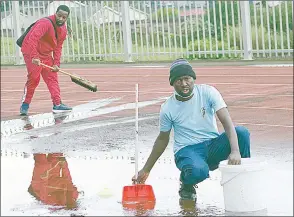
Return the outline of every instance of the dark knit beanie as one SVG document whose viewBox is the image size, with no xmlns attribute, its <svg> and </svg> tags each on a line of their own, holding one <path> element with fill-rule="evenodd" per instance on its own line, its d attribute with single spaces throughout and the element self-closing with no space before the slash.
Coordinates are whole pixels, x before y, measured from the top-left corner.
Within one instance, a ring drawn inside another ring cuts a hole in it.
<svg viewBox="0 0 294 217">
<path fill-rule="evenodd" d="M 182 58 L 175 60 L 172 64 L 170 68 L 170 78 L 169 76 L 170 85 L 172 86 L 175 80 L 180 77 L 183 76 L 188 75 L 196 79 L 196 75 L 192 68 L 192 67 L 188 61 L 185 59 Z"/>
</svg>

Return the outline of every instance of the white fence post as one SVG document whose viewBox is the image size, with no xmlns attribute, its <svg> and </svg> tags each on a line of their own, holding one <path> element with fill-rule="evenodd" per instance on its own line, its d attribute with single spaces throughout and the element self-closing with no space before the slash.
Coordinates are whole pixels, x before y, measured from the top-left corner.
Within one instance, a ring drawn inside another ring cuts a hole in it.
<svg viewBox="0 0 294 217">
<path fill-rule="evenodd" d="M 12 1 L 12 8 L 13 26 L 13 34 L 15 42 L 21 35 L 20 19 L 20 15 L 19 2 L 17 1 Z M 15 49 L 15 60 L 16 60 L 15 64 L 18 65 L 23 64 L 23 61 L 21 57 L 21 52 L 19 47 L 15 44 L 14 43 Z"/>
<path fill-rule="evenodd" d="M 252 36 L 251 29 L 250 14 L 250 10 L 249 1 L 240 1 L 241 18 L 242 26 L 242 30 L 244 54 L 244 60 L 252 60 Z"/>
<path fill-rule="evenodd" d="M 125 62 L 133 62 L 132 59 L 132 47 L 131 30 L 129 12 L 129 2 L 127 1 L 121 1 L 121 8 L 122 18 L 123 36 L 124 50 Z"/>
</svg>

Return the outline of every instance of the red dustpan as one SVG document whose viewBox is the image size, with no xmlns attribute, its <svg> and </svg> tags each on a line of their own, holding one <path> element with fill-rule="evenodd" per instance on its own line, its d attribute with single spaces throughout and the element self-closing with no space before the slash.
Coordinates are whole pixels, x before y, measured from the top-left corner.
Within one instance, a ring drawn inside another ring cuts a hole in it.
<svg viewBox="0 0 294 217">
<path fill-rule="evenodd" d="M 122 203 L 122 204 L 124 208 L 133 209 L 138 209 L 138 208 L 147 210 L 150 209 L 154 209 L 155 205 L 155 201 L 156 201 L 153 189 L 151 185 L 141 184 L 135 184 L 128 186 L 124 186 L 123 190 Z M 136 84 L 136 107 L 135 105 L 136 111 L 136 134 L 135 153 L 135 175 L 137 180 L 138 170 L 138 84 Z"/>
<path fill-rule="evenodd" d="M 155 205 L 155 201 L 156 201 L 152 186 L 151 185 L 139 184 L 135 184 L 131 186 L 124 186 L 123 191 L 123 193 L 122 204 L 124 208 L 133 209 L 138 209 L 147 210 L 154 209 Z"/>
</svg>

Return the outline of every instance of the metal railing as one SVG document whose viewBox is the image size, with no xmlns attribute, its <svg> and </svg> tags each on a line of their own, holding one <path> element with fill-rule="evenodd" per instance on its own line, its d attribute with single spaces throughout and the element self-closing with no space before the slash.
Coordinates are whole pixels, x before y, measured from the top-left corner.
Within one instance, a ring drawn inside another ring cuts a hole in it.
<svg viewBox="0 0 294 217">
<path fill-rule="evenodd" d="M 66 4 L 72 9 L 67 23 L 69 33 L 63 47 L 62 62 L 93 61 L 128 61 L 169 60 L 179 57 L 184 57 L 192 59 L 205 59 L 228 58 L 244 59 L 273 57 L 286 58 L 293 58 L 293 1 L 211 1 L 85 1 L 81 2 L 77 1 L 1 1 L 1 64 L 22 64 L 22 56 L 20 50 L 14 42 L 31 23 L 42 17 L 54 14 L 59 4 Z"/>
</svg>

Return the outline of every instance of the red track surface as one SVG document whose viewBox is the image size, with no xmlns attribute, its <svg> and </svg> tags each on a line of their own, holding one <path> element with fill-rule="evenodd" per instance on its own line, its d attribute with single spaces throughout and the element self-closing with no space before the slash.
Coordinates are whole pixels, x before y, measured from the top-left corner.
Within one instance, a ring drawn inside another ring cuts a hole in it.
<svg viewBox="0 0 294 217">
<path fill-rule="evenodd" d="M 288 136 L 289 141 L 293 139 L 293 67 L 282 67 L 284 68 L 272 67 L 264 68 L 251 66 L 247 67 L 231 67 L 223 66 L 221 67 L 199 67 L 195 68 L 197 76 L 196 83 L 203 83 L 210 84 L 219 89 L 228 105 L 233 120 L 237 123 L 243 123 L 254 128 L 256 132 L 266 129 L 267 138 L 275 138 L 279 137 Z M 98 85 L 98 92 L 94 93 L 82 88 L 71 82 L 70 78 L 64 75 L 60 74 L 59 78 L 63 102 L 71 106 L 74 106 L 98 99 L 122 97 L 122 99 L 109 105 L 110 106 L 134 102 L 135 98 L 135 83 L 139 83 L 139 101 L 153 100 L 159 97 L 164 97 L 168 96 L 172 93 L 173 89 L 168 82 L 169 73 L 167 68 L 94 68 L 67 69 L 63 70 L 78 74 L 92 81 Z M 23 88 L 26 80 L 26 72 L 25 67 L 21 68 L 12 68 L 1 70 L 1 120 L 6 119 L 17 118 L 23 92 Z M 39 86 L 37 88 L 30 109 L 30 114 L 51 112 L 52 104 L 48 90 L 42 79 Z M 160 104 L 151 106 L 140 109 L 140 115 L 151 113 L 158 113 L 160 108 Z M 134 115 L 134 111 L 127 110 L 108 114 L 108 116 L 127 116 Z"/>
</svg>

